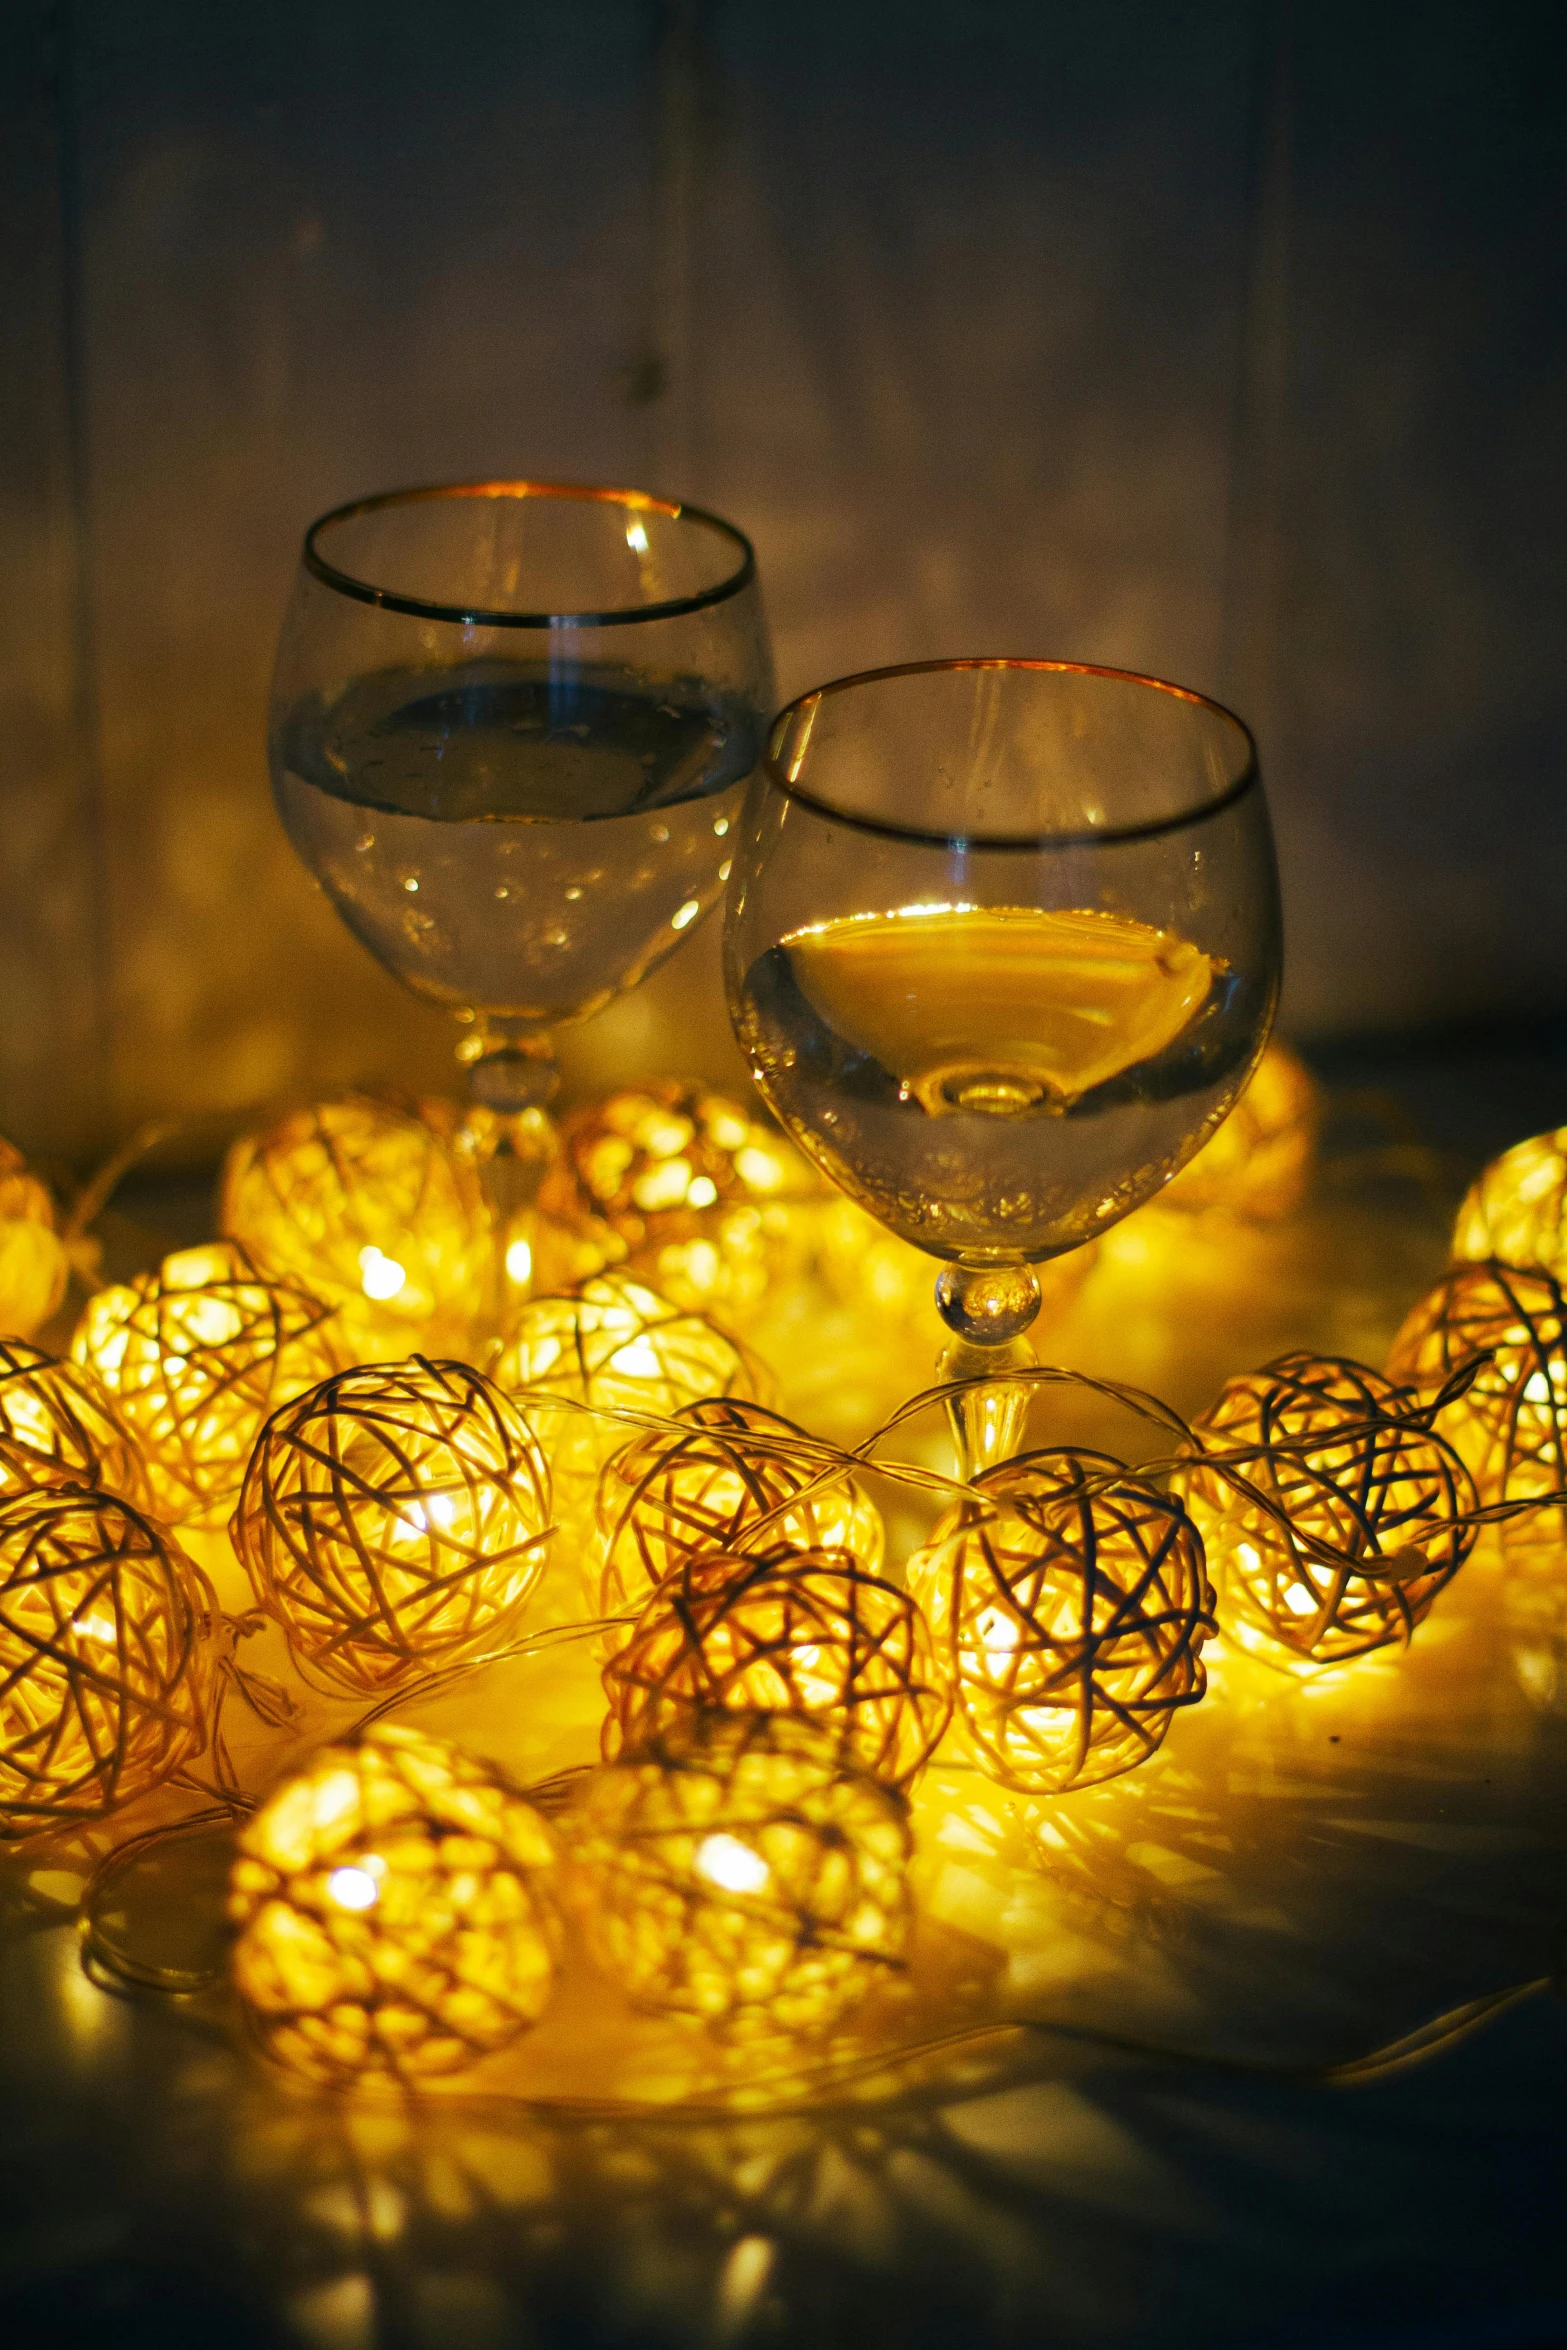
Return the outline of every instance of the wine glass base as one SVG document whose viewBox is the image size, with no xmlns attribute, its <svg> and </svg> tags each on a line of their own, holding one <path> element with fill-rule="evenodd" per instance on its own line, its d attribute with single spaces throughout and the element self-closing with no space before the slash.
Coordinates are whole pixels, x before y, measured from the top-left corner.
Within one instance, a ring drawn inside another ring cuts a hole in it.
<svg viewBox="0 0 1567 2350">
<path fill-rule="evenodd" d="M 946 1401 L 957 1456 L 958 1472 L 964 1482 L 972 1484 L 985 1470 L 1016 1454 L 1025 1430 L 1032 1394 L 1032 1382 L 1006 1379 L 1005 1372 L 1036 1368 L 1038 1356 L 1029 1341 L 1020 1337 L 1001 1345 L 977 1346 L 957 1338 L 938 1358 L 938 1375 L 947 1383 L 985 1382 L 963 1386 Z"/>
</svg>

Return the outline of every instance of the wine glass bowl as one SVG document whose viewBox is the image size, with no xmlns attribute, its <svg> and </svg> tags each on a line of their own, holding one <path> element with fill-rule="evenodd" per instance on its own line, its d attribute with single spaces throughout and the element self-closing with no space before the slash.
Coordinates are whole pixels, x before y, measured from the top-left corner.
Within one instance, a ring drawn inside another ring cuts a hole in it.
<svg viewBox="0 0 1567 2350">
<path fill-rule="evenodd" d="M 500 481 L 393 492 L 334 510 L 307 532 L 273 681 L 269 737 L 275 798 L 290 838 L 350 929 L 410 991 L 456 1015 L 476 1097 L 505 1112 L 536 1106 L 553 1092 L 552 1028 L 587 1017 L 642 980 L 716 903 L 729 872 L 730 832 L 771 704 L 771 663 L 750 545 L 720 518 L 633 490 Z"/>
<path fill-rule="evenodd" d="M 807 694 L 777 717 L 742 816 L 726 915 L 726 975 L 735 1028 L 768 1103 L 822 1170 L 890 1229 L 944 1262 L 936 1298 L 948 1326 L 975 1350 L 1015 1344 L 1038 1308 L 1032 1265 L 1088 1241 L 1152 1195 L 1192 1156 L 1234 1103 L 1266 1041 L 1278 992 L 1281 929 L 1273 847 L 1251 739 L 1242 722 L 1204 697 L 1151 679 L 1063 663 L 994 660 L 922 664 L 849 678 Z"/>
</svg>

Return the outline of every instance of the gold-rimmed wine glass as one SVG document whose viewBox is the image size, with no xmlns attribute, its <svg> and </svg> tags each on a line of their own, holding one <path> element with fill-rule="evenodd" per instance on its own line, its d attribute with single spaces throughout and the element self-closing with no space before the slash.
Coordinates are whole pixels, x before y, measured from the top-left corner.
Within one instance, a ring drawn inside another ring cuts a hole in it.
<svg viewBox="0 0 1567 2350">
<path fill-rule="evenodd" d="M 732 1020 L 762 1091 L 783 1124 L 828 1176 L 891 1230 L 942 1261 L 935 1297 L 953 1338 L 939 1365 L 948 1380 L 980 1380 L 953 1407 L 963 1474 L 971 1477 L 1015 1447 L 1027 1406 L 1027 1386 L 995 1376 L 1034 1361 L 1025 1336 L 1041 1300 L 1033 1266 L 1089 1241 L 1161 1188 L 1233 1106 L 1268 1038 L 1280 981 L 1280 914 L 1272 839 L 1251 736 L 1238 718 L 1203 696 L 1150 678 L 1056 661 L 965 660 L 911 665 L 846 678 L 803 695 L 776 718 L 741 818 L 726 917 L 725 966 Z"/>
<path fill-rule="evenodd" d="M 474 1099 L 507 1116 L 541 1107 L 555 1092 L 552 1030 L 591 1015 L 648 975 L 718 901 L 729 869 L 731 826 L 771 708 L 771 662 L 752 549 L 740 530 L 708 512 L 629 489 L 496 480 L 394 491 L 335 509 L 308 529 L 277 656 L 268 726 L 274 793 L 288 836 L 350 929 L 412 993 L 453 1013 Z"/>
</svg>

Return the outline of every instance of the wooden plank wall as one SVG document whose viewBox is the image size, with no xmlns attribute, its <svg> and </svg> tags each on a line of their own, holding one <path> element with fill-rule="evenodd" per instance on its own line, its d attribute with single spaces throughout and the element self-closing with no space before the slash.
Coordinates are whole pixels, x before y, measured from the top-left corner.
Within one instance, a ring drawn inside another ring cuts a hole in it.
<svg viewBox="0 0 1567 2350">
<path fill-rule="evenodd" d="M 356 1078 L 446 1083 L 449 1039 L 340 933 L 276 830 L 261 731 L 271 652 L 302 524 L 335 501 L 398 481 L 508 472 L 648 482 L 734 514 L 757 539 L 785 693 L 864 664 L 975 649 L 1065 654 L 1166 673 L 1231 698 L 1258 726 L 1278 822 L 1290 928 L 1289 1024 L 1308 1037 L 1559 1016 L 1567 1008 L 1563 488 L 1567 209 L 1545 7 L 1263 0 L 615 0 L 279 0 L 245 13 L 186 0 L 15 0 L 0 12 L 0 631 L 0 1130 L 84 1163 L 149 1115 L 182 1118 L 189 1156 L 264 1099 Z M 571 1042 L 575 1083 L 649 1066 L 732 1068 L 711 924 L 651 988 Z"/>
</svg>

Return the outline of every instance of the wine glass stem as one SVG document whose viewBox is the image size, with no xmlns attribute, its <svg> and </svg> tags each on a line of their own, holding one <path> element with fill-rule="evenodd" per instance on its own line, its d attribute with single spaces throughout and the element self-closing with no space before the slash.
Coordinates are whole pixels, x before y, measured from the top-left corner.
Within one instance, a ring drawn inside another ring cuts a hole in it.
<svg viewBox="0 0 1567 2350">
<path fill-rule="evenodd" d="M 495 1241 L 482 1337 L 493 1337 L 504 1331 L 513 1307 L 527 1294 L 532 1268 L 531 1208 L 545 1173 L 559 1150 L 559 1137 L 546 1108 L 560 1082 L 548 1033 L 483 1017 L 458 1049 L 467 1069 L 471 1107 L 469 1117 L 478 1142 L 478 1158 Z"/>
<path fill-rule="evenodd" d="M 1032 1392 L 1031 1383 L 994 1376 L 1007 1370 L 1025 1370 L 1037 1364 L 1036 1352 L 1025 1338 L 1001 1346 L 981 1348 L 956 1339 L 938 1359 L 938 1376 L 948 1383 L 984 1379 L 984 1385 L 967 1386 L 947 1399 L 947 1410 L 957 1455 L 958 1472 L 963 1481 L 970 1484 L 984 1471 L 1016 1453 L 1027 1421 Z"/>
</svg>

